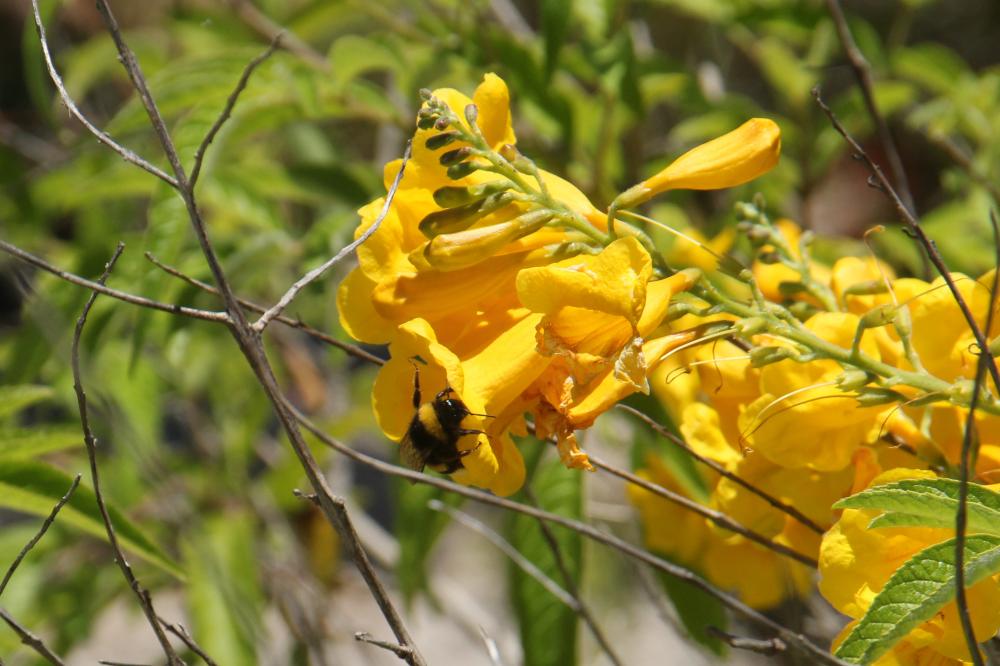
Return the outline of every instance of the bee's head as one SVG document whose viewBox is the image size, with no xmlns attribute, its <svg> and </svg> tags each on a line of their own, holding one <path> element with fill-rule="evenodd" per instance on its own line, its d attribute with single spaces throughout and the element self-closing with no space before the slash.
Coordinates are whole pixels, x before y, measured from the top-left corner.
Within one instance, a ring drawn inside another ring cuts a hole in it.
<svg viewBox="0 0 1000 666">
<path fill-rule="evenodd" d="M 436 399 L 438 415 L 442 420 L 457 425 L 471 413 L 463 401 L 454 396 L 453 392 L 450 388 L 438 394 Z"/>
</svg>

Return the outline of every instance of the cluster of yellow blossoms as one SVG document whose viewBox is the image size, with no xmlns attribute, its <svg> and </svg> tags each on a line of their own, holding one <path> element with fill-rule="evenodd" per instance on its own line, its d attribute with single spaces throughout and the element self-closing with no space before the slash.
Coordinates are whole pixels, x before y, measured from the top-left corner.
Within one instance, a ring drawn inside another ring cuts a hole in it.
<svg viewBox="0 0 1000 666">
<path fill-rule="evenodd" d="M 745 527 L 819 562 L 820 590 L 839 611 L 858 619 L 898 565 L 922 548 L 947 538 L 947 530 L 903 527 L 868 529 L 871 511 L 832 509 L 835 501 L 875 484 L 906 477 L 934 477 L 957 464 L 977 357 L 971 334 L 943 283 L 896 278 L 875 259 L 844 258 L 828 269 L 809 261 L 807 240 L 792 222 L 770 223 L 755 206 L 745 205 L 743 229 L 757 248 L 757 261 L 740 275 L 739 295 L 725 295 L 696 268 L 668 267 L 644 234 L 622 223 L 615 213 L 671 188 L 716 189 L 748 182 L 776 164 L 781 136 L 774 122 L 758 119 L 687 153 L 661 172 L 623 193 L 604 214 L 571 184 L 538 168 L 516 151 L 506 84 L 488 74 L 471 99 L 450 88 L 426 94 L 410 160 L 381 227 L 358 249 L 359 265 L 344 281 L 337 296 L 342 325 L 355 340 L 389 345 L 390 358 L 376 377 L 372 400 L 379 425 L 391 440 L 403 440 L 412 417 L 413 357 L 425 360 L 420 382 L 429 395 L 450 386 L 474 414 L 464 423 L 485 433 L 461 440 L 462 464 L 454 479 L 508 496 L 524 483 L 524 461 L 511 435 L 526 434 L 530 418 L 539 438 L 554 437 L 568 468 L 591 468 L 574 435 L 632 392 L 653 390 L 689 447 L 805 517 L 781 510 L 740 484 L 707 468 L 694 479 L 677 474 L 652 454 L 640 475 L 721 511 Z M 747 540 L 644 490 L 632 489 L 650 548 L 697 569 L 720 586 L 736 590 L 751 606 L 767 608 L 812 589 L 815 573 L 808 567 Z M 952 604 L 897 645 L 879 664 L 956 664 L 969 657 Z M 1000 482 L 1000 409 L 995 400 L 977 415 L 980 446 L 974 474 L 978 483 Z M 969 589 L 976 635 L 988 637 L 1000 627 L 1000 586 L 994 576 Z M 958 286 L 982 327 L 988 317 L 990 276 L 975 280 L 958 276 Z M 358 236 L 375 224 L 385 200 L 362 207 Z M 401 166 L 396 161 L 384 169 L 387 188 Z M 704 256 L 692 256 L 688 266 L 705 266 Z"/>
</svg>

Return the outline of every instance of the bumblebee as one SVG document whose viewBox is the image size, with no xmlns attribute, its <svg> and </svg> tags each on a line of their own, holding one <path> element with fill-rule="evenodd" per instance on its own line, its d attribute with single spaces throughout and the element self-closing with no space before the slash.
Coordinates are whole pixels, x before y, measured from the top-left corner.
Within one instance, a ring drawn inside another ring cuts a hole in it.
<svg viewBox="0 0 1000 666">
<path fill-rule="evenodd" d="M 469 450 L 460 450 L 457 445 L 460 438 L 466 435 L 486 434 L 482 430 L 463 428 L 461 423 L 468 416 L 481 416 L 491 418 L 490 415 L 471 413 L 463 401 L 454 396 L 454 391 L 450 386 L 438 393 L 432 401 L 422 402 L 418 368 L 414 362 L 414 389 L 412 401 L 415 413 L 400 444 L 401 460 L 410 468 L 421 472 L 426 465 L 444 474 L 451 474 L 464 467 L 461 459 L 478 449 L 481 442 Z"/>
</svg>

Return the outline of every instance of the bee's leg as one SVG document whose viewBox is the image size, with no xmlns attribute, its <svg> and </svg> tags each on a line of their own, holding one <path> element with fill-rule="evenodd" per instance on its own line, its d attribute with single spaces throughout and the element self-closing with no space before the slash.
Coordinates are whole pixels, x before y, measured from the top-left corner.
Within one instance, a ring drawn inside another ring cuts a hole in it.
<svg viewBox="0 0 1000 666">
<path fill-rule="evenodd" d="M 436 400 L 443 400 L 447 398 L 450 394 L 454 393 L 454 389 L 448 385 L 446 388 L 439 392 L 436 396 Z"/>
<path fill-rule="evenodd" d="M 459 435 L 483 434 L 486 434 L 486 432 L 482 430 L 474 429 L 464 429 L 464 428 L 457 431 Z"/>
<path fill-rule="evenodd" d="M 474 452 L 480 447 L 482 442 L 478 440 L 475 446 L 467 450 L 458 451 L 459 458 L 462 458 Z M 473 431 L 476 432 L 482 432 L 480 431 Z"/>
<path fill-rule="evenodd" d="M 414 409 L 418 409 L 421 404 L 421 394 L 419 378 L 419 369 L 415 362 L 414 364 L 412 357 L 410 361 L 414 368 L 414 390 L 412 400 L 412 402 Z"/>
</svg>

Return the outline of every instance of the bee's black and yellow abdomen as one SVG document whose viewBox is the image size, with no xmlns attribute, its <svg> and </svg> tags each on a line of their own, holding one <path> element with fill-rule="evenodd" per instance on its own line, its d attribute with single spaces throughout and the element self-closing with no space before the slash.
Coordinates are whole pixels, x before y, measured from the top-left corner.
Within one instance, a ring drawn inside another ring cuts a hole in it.
<svg viewBox="0 0 1000 666">
<path fill-rule="evenodd" d="M 425 465 L 446 474 L 451 474 L 463 467 L 462 461 L 463 453 L 457 448 L 458 441 L 463 434 L 461 424 L 462 420 L 469 414 L 468 410 L 460 400 L 450 399 L 437 399 L 420 405 L 411 421 L 401 446 L 404 462 L 413 469 L 422 470 Z"/>
</svg>

